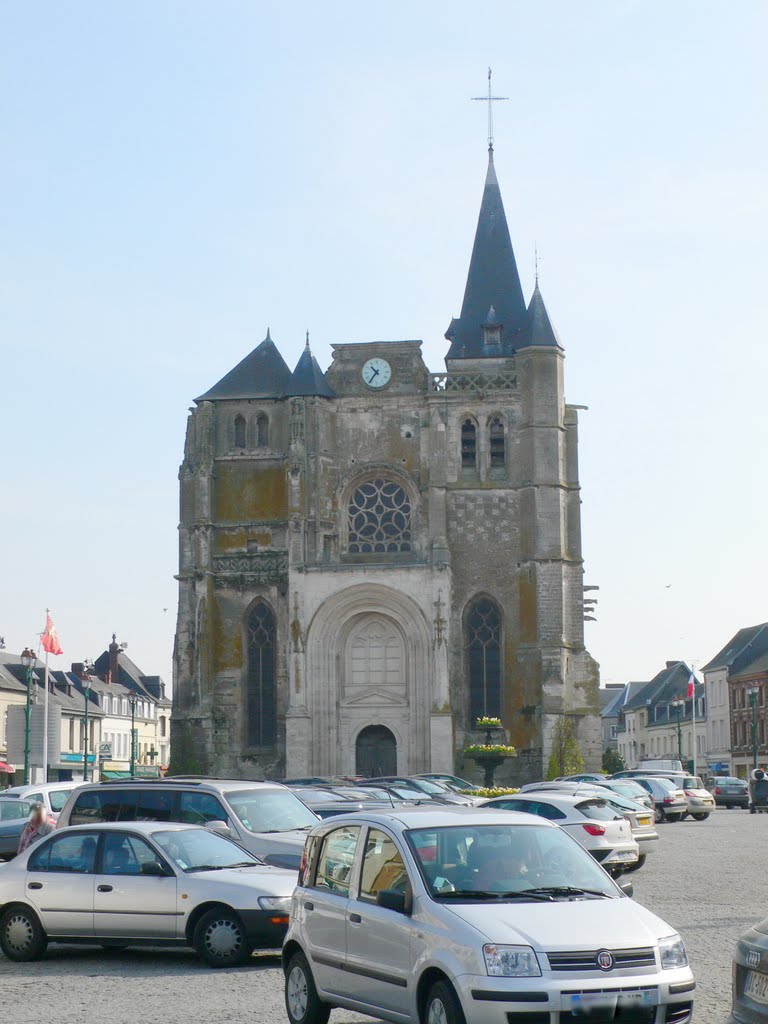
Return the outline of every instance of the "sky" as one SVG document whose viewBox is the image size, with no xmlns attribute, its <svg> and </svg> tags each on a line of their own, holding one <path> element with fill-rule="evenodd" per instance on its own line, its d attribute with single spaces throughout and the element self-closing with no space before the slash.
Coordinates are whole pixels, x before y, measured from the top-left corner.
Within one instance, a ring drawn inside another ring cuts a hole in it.
<svg viewBox="0 0 768 1024">
<path fill-rule="evenodd" d="M 486 110 L 469 98 L 482 94 L 492 65 L 495 94 L 495 162 L 526 296 L 532 289 L 537 245 L 541 288 L 566 352 L 566 399 L 582 405 L 580 437 L 585 583 L 599 586 L 596 623 L 587 624 L 587 642 L 607 683 L 649 678 L 674 658 L 703 665 L 738 628 L 768 619 L 764 578 L 766 549 L 765 394 L 768 377 L 768 135 L 766 129 L 768 6 L 761 0 L 642 0 L 488 0 L 480 6 L 460 3 L 245 2 L 241 0 L 48 0 L 0 0 L 0 438 L 5 484 L 0 509 L 0 631 L 10 652 L 34 644 L 51 607 L 65 653 L 55 667 L 98 656 L 115 632 L 139 667 L 170 682 L 176 603 L 178 475 L 188 406 L 264 338 L 267 326 L 290 366 L 296 363 L 308 328 L 314 352 L 326 368 L 332 342 L 421 337 L 430 369 L 443 370 L 448 322 L 459 312 L 486 168 Z"/>
</svg>

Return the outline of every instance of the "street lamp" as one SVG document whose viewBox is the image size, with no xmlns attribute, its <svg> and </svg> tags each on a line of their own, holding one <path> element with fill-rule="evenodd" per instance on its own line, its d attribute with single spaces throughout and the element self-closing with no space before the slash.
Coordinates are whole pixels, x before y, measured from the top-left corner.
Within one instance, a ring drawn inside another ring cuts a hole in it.
<svg viewBox="0 0 768 1024">
<path fill-rule="evenodd" d="M 130 741 L 131 745 L 130 752 L 130 775 L 133 779 L 135 775 L 136 738 L 135 721 L 136 701 L 136 697 L 132 696 L 129 701 L 131 712 L 131 726 Z"/>
<path fill-rule="evenodd" d="M 757 728 L 757 698 L 760 687 L 754 686 L 747 688 L 746 692 L 749 697 L 752 711 L 752 738 L 754 769 L 758 768 L 758 751 Z"/>
<path fill-rule="evenodd" d="M 86 683 L 83 690 L 84 700 L 84 741 L 83 764 L 83 781 L 88 782 L 88 741 L 89 737 L 88 732 L 88 708 L 90 693 L 90 686 Z"/>
<path fill-rule="evenodd" d="M 682 737 L 681 722 L 682 712 L 685 706 L 685 700 L 681 697 L 677 697 L 671 702 L 671 706 L 677 708 L 677 722 L 678 744 L 678 753 L 680 762 L 682 763 Z"/>
<path fill-rule="evenodd" d="M 21 663 L 25 672 L 25 682 L 27 690 L 26 694 L 25 725 L 24 770 L 24 783 L 29 785 L 30 761 L 30 722 L 33 666 L 36 660 L 34 652 L 28 648 L 25 648 L 21 655 Z"/>
</svg>

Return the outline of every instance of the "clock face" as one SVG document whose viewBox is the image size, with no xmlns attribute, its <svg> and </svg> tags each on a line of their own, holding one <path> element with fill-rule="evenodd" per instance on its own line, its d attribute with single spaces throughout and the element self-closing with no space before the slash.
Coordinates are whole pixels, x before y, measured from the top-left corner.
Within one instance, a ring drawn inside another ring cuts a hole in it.
<svg viewBox="0 0 768 1024">
<path fill-rule="evenodd" d="M 365 384 L 370 388 L 379 389 L 384 387 L 390 382 L 392 372 L 390 364 L 384 359 L 380 357 L 374 357 L 366 361 L 362 369 L 362 378 Z"/>
</svg>

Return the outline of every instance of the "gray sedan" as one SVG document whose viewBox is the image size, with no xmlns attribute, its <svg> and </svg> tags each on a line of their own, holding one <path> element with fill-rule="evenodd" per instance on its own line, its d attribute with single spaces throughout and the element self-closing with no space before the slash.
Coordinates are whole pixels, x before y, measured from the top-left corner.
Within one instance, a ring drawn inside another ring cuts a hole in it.
<svg viewBox="0 0 768 1024">
<path fill-rule="evenodd" d="M 27 961 L 41 958 L 49 942 L 98 944 L 111 948 L 138 945 L 192 946 L 204 962 L 213 967 L 227 967 L 245 963 L 255 948 L 279 948 L 286 930 L 296 872 L 266 865 L 232 841 L 201 827 L 157 822 L 135 822 L 72 827 L 54 831 L 0 870 L 0 948 L 10 960 Z"/>
<path fill-rule="evenodd" d="M 10 859 L 16 855 L 21 834 L 29 819 L 32 806 L 32 802 L 14 797 L 0 797 L 0 859 Z"/>
</svg>

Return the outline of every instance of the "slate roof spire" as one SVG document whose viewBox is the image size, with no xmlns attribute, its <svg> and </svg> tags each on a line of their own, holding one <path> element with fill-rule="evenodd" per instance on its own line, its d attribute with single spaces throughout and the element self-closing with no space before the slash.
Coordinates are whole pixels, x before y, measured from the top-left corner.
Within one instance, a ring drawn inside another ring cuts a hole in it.
<svg viewBox="0 0 768 1024">
<path fill-rule="evenodd" d="M 551 346 L 562 347 L 558 336 L 552 324 L 543 299 L 539 286 L 537 273 L 534 291 L 527 311 L 525 333 L 521 346 Z"/>
<path fill-rule="evenodd" d="M 324 374 L 311 351 L 309 340 L 309 331 L 307 331 L 305 347 L 287 384 L 284 391 L 284 397 L 317 396 L 328 398 L 335 398 L 335 393 L 328 383 Z"/>
<path fill-rule="evenodd" d="M 445 336 L 451 343 L 447 358 L 477 358 L 489 354 L 484 349 L 483 325 L 490 307 L 494 308 L 497 322 L 501 325 L 501 352 L 493 354 L 510 355 L 521 343 L 526 320 L 526 308 L 494 164 L 492 143 L 488 149 L 488 166 L 479 216 L 460 317 L 453 320 Z"/>
<path fill-rule="evenodd" d="M 280 399 L 291 376 L 289 368 L 272 340 L 268 327 L 265 339 L 248 355 L 207 392 L 195 400 L 196 402 L 235 399 L 266 398 Z"/>
</svg>

